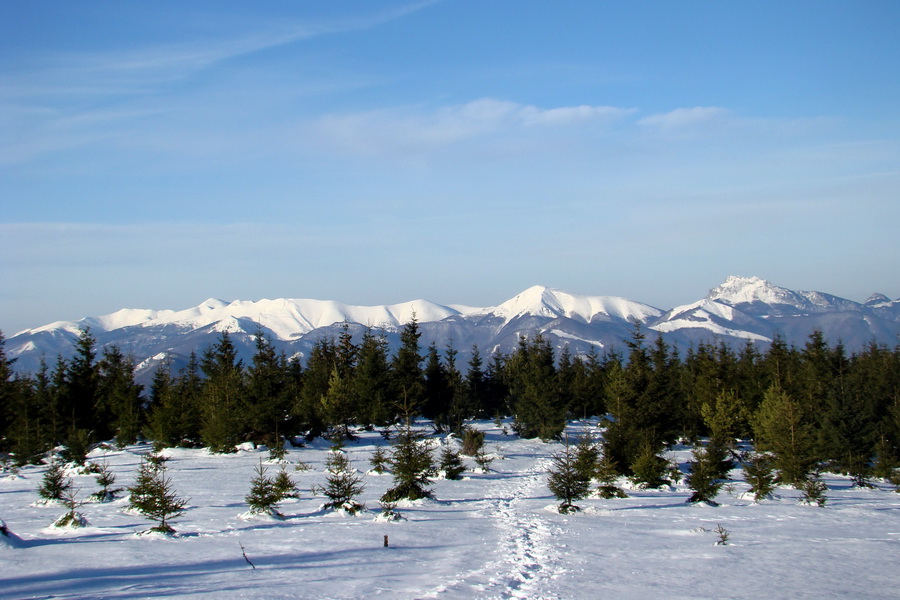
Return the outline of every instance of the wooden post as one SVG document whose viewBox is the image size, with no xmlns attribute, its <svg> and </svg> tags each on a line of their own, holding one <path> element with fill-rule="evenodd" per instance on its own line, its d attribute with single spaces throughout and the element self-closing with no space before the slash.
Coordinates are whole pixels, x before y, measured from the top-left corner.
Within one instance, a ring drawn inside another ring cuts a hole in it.
<svg viewBox="0 0 900 600">
<path fill-rule="evenodd" d="M 385 547 L 385 548 L 389 547 L 389 540 L 388 535 L 384 535 L 383 547 Z"/>
</svg>

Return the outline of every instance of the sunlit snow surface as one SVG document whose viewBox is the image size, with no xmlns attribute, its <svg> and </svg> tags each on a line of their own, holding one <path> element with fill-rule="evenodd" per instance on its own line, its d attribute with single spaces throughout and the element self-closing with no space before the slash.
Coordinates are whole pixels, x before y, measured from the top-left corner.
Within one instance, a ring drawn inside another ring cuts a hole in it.
<svg viewBox="0 0 900 600">
<path fill-rule="evenodd" d="M 174 524 L 178 537 L 137 536 L 149 523 L 124 511 L 124 499 L 110 504 L 87 504 L 80 509 L 92 525 L 80 530 L 55 531 L 47 528 L 64 511 L 61 507 L 33 507 L 44 468 L 25 467 L 18 478 L 0 476 L 0 517 L 21 542 L 0 541 L 0 598 L 530 598 L 866 598 L 896 598 L 900 583 L 900 496 L 884 484 L 875 490 L 853 489 L 848 478 L 827 475 L 828 503 L 824 508 L 801 505 L 794 489 L 779 489 L 777 498 L 757 505 L 740 496 L 748 487 L 739 479 L 718 497 L 719 507 L 688 505 L 684 484 L 662 491 L 629 490 L 630 498 L 611 500 L 592 498 L 580 502 L 583 512 L 565 517 L 553 511 L 545 473 L 550 454 L 561 446 L 506 436 L 492 424 L 486 423 L 488 451 L 498 455 L 487 474 L 468 472 L 462 481 L 436 480 L 435 498 L 397 509 L 407 519 L 391 523 L 376 521 L 378 498 L 391 483 L 390 476 L 366 476 L 363 500 L 370 511 L 354 518 L 320 510 L 324 499 L 310 495 L 309 488 L 325 482 L 324 463 L 329 445 L 321 440 L 288 454 L 291 461 L 303 460 L 313 469 L 292 474 L 302 490 L 301 500 L 281 504 L 286 520 L 240 518 L 247 510 L 244 498 L 263 450 L 251 450 L 232 455 L 211 455 L 202 450 L 169 450 L 169 473 L 179 495 L 190 498 L 190 509 Z M 123 485 L 130 484 L 146 445 L 92 454 L 92 460 L 106 460 Z M 385 443 L 375 431 L 346 446 L 354 467 L 365 473 L 372 449 Z M 92 476 L 77 476 L 81 499 L 97 489 Z M 716 546 L 718 524 L 730 532 L 729 546 Z M 671 454 L 683 463 L 690 457 L 686 449 Z M 585 424 L 570 425 L 572 434 L 584 432 Z M 256 568 L 244 561 L 241 544 Z"/>
</svg>

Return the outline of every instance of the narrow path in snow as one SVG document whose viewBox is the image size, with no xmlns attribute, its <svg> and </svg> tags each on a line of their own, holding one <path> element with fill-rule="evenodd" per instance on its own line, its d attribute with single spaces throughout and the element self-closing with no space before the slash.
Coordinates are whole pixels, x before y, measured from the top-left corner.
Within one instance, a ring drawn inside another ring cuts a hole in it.
<svg viewBox="0 0 900 600">
<path fill-rule="evenodd" d="M 456 578 L 424 594 L 419 598 L 464 597 L 486 599 L 554 599 L 555 595 L 546 593 L 547 583 L 564 572 L 559 560 L 558 553 L 551 542 L 553 528 L 534 507 L 527 508 L 524 501 L 543 491 L 549 459 L 538 459 L 527 471 L 502 474 L 485 489 L 485 507 L 479 510 L 501 531 L 495 558 L 477 570 L 461 574 Z"/>
</svg>

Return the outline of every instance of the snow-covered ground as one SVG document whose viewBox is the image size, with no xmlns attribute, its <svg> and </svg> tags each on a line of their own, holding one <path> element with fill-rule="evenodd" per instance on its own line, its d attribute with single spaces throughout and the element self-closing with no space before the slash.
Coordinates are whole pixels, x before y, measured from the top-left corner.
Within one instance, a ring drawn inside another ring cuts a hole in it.
<svg viewBox="0 0 900 600">
<path fill-rule="evenodd" d="M 231 455 L 211 455 L 202 450 L 167 449 L 169 474 L 179 495 L 190 499 L 188 511 L 174 523 L 177 537 L 138 536 L 150 523 L 124 511 L 126 501 L 82 506 L 90 526 L 75 530 L 53 530 L 48 527 L 65 509 L 36 505 L 43 467 L 24 467 L 17 478 L 0 476 L 0 516 L 17 539 L 0 537 L 0 598 L 530 598 L 753 598 L 898 598 L 900 585 L 900 495 L 884 484 L 875 490 L 853 489 L 848 478 L 827 475 L 828 503 L 823 508 L 799 504 L 797 491 L 779 488 L 776 499 L 757 504 L 740 496 L 748 488 L 734 470 L 735 483 L 718 496 L 719 507 L 688 505 L 684 484 L 662 491 L 629 490 L 629 499 L 584 499 L 579 515 L 559 515 L 545 483 L 549 454 L 561 446 L 507 436 L 490 423 L 480 423 L 487 432 L 487 452 L 496 454 L 491 473 L 467 472 L 462 481 L 435 480 L 433 499 L 397 508 L 406 520 L 389 523 L 378 521 L 379 497 L 391 483 L 390 475 L 367 475 L 362 500 L 370 510 L 354 517 L 319 510 L 324 498 L 311 495 L 310 488 L 324 483 L 328 443 L 321 440 L 289 453 L 289 460 L 309 463 L 311 471 L 291 472 L 303 495 L 280 506 L 286 520 L 239 518 L 248 509 L 244 501 L 263 450 L 250 450 Z M 94 452 L 91 460 L 106 461 L 118 476 L 118 485 L 130 485 L 146 445 Z M 386 443 L 375 431 L 346 446 L 354 466 L 365 473 L 372 450 Z M 76 476 L 82 499 L 98 489 L 92 476 Z M 716 545 L 719 524 L 729 532 L 728 546 Z M 684 463 L 690 454 L 683 449 L 672 454 Z M 581 433 L 585 424 L 572 424 L 571 431 Z M 255 568 L 244 560 L 241 545 Z"/>
</svg>

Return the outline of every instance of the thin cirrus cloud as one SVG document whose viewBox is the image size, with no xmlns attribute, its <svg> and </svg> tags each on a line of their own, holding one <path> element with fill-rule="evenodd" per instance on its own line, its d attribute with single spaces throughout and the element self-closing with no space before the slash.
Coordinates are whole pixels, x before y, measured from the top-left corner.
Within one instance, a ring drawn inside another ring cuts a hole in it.
<svg viewBox="0 0 900 600">
<path fill-rule="evenodd" d="M 677 130 L 685 130 L 722 124 L 732 116 L 729 110 L 719 107 L 699 107 L 678 108 L 668 112 L 651 115 L 643 118 L 637 122 L 641 126 L 668 131 Z"/>
<path fill-rule="evenodd" d="M 5 78 L 0 97 L 25 99 L 39 97 L 141 93 L 156 86 L 178 80 L 231 59 L 321 36 L 367 30 L 433 5 L 438 0 L 426 0 L 365 14 L 328 19 L 266 24 L 249 34 L 225 33 L 216 38 L 207 38 L 194 41 L 157 44 L 142 48 L 89 53 L 68 52 L 61 55 L 46 54 L 40 64 L 30 65 L 31 74 L 24 79 Z"/>
<path fill-rule="evenodd" d="M 635 109 L 586 105 L 547 108 L 484 97 L 461 105 L 446 106 L 431 110 L 391 109 L 336 115 L 326 115 L 319 118 L 313 128 L 323 140 L 340 149 L 365 154 L 427 152 L 479 137 L 524 131 L 540 127 L 560 128 L 578 124 L 582 125 L 612 123 L 633 113 Z"/>
</svg>

